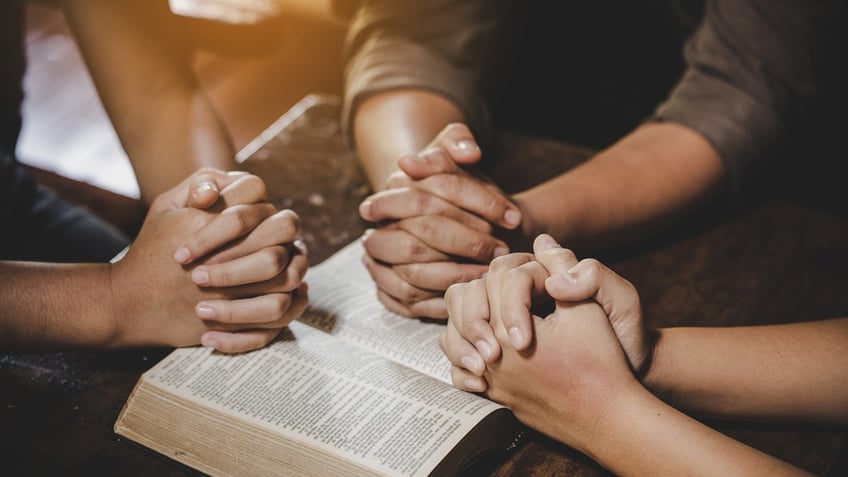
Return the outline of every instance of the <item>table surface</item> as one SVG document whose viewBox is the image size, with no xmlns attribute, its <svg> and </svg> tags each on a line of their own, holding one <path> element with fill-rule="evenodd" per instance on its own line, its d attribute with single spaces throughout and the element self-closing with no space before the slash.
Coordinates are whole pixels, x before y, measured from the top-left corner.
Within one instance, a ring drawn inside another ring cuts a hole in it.
<svg viewBox="0 0 848 477">
<path fill-rule="evenodd" d="M 683 219 L 670 229 L 650 239 L 618 249 L 601 257 L 640 290 L 644 313 L 654 326 L 693 325 L 717 326 L 786 322 L 800 319 L 817 319 L 848 315 L 848 220 L 843 216 L 776 198 L 743 205 L 716 204 Z M 114 435 L 111 426 L 139 376 L 171 350 L 160 349 L 138 351 L 0 355 L 0 451 L 4 475 L 195 475 L 193 471 Z M 312 263 L 318 263 L 360 235 L 368 225 L 359 219 L 356 206 L 370 193 L 364 174 L 339 132 L 339 102 L 333 97 L 307 96 L 239 154 L 244 168 L 266 179 L 271 200 L 279 207 L 292 208 L 302 217 L 304 238 L 310 249 Z M 557 142 L 505 132 L 488 153 L 486 172 L 509 192 L 520 190 L 586 159 L 592 151 Z M 746 443 L 817 474 L 826 473 L 847 437 L 841 430 L 710 422 L 708 424 Z M 606 475 L 606 471 L 579 453 L 532 432 L 522 447 L 479 471 L 495 476 L 518 475 Z"/>
</svg>

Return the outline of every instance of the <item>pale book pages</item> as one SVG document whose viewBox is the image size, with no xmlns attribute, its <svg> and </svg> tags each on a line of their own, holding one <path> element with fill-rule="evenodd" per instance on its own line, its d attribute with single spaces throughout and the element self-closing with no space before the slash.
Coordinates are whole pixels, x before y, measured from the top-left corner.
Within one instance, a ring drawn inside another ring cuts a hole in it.
<svg viewBox="0 0 848 477">
<path fill-rule="evenodd" d="M 288 468 L 298 475 L 428 475 L 485 416 L 504 408 L 486 399 L 454 389 L 449 383 L 449 363 L 438 348 L 437 339 L 443 325 L 410 320 L 388 312 L 375 299 L 374 285 L 360 261 L 362 245 L 357 241 L 309 272 L 311 309 L 304 321 L 318 324 L 332 334 L 295 321 L 276 343 L 259 351 L 232 356 L 201 348 L 178 349 L 146 373 L 115 425 L 118 433 L 212 475 L 240 475 L 248 462 L 252 474 L 267 470 L 269 476 Z M 173 419 L 185 418 L 190 425 L 168 425 L 164 436 L 160 431 L 135 432 L 146 424 L 142 420 L 163 417 L 152 415 L 157 407 L 160 414 L 175 414 Z M 240 421 L 247 423 L 257 442 L 246 442 L 228 428 L 245 427 Z M 133 411 L 132 400 L 143 401 L 151 415 Z M 226 434 L 209 443 L 198 432 Z M 280 442 L 263 452 L 256 451 L 269 441 Z M 221 448 L 209 450 L 217 440 Z"/>
<path fill-rule="evenodd" d="M 444 329 L 444 324 L 422 322 L 418 320 L 405 318 L 389 311 L 376 298 L 376 286 L 361 261 L 364 251 L 361 240 L 357 239 L 325 261 L 309 270 L 305 279 L 309 283 L 310 309 L 300 320 L 355 343 L 450 384 L 450 364 L 438 345 L 438 337 Z"/>
</svg>

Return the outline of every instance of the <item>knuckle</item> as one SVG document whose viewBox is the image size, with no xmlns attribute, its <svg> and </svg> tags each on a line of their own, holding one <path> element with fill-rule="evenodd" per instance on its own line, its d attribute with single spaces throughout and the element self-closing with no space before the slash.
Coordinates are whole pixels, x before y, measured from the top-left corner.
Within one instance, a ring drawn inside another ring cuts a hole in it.
<svg viewBox="0 0 848 477">
<path fill-rule="evenodd" d="M 221 267 L 211 268 L 211 266 L 209 270 L 210 282 L 212 284 L 225 284 L 234 283 L 235 275 L 229 268 L 225 267 Z"/>
<path fill-rule="evenodd" d="M 263 257 L 263 261 L 271 265 L 273 271 L 273 275 L 278 275 L 285 267 L 288 261 L 288 255 L 284 247 L 278 246 L 274 246 L 266 249 L 262 251 Z"/>
<path fill-rule="evenodd" d="M 421 283 L 423 272 L 423 265 L 418 263 L 414 263 L 412 264 L 399 265 L 394 267 L 394 271 L 405 281 L 411 284 L 416 284 Z"/>
<path fill-rule="evenodd" d="M 423 214 L 428 213 L 431 209 L 433 205 L 433 199 L 431 195 L 422 191 L 415 191 L 415 196 L 413 202 L 415 209 L 419 214 Z"/>
<path fill-rule="evenodd" d="M 424 244 L 417 240 L 410 240 L 407 246 L 407 252 L 409 257 L 414 260 L 419 260 L 424 258 L 427 254 L 427 248 Z"/>
<path fill-rule="evenodd" d="M 466 246 L 470 257 L 481 259 L 489 259 L 492 255 L 493 246 L 487 237 L 475 236 L 468 239 L 465 246 Z"/>
<path fill-rule="evenodd" d="M 242 233 L 249 231 L 251 228 L 250 226 L 249 211 L 248 207 L 242 205 L 238 205 L 225 209 L 223 213 L 237 232 Z"/>
<path fill-rule="evenodd" d="M 589 258 L 582 261 L 583 265 L 585 268 L 588 276 L 594 281 L 599 280 L 603 272 L 603 265 L 598 260 L 593 258 Z"/>
<path fill-rule="evenodd" d="M 291 301 L 290 295 L 286 294 L 275 294 L 273 301 L 273 306 L 271 312 L 271 321 L 279 321 L 284 319 L 287 311 L 288 311 Z"/>
<path fill-rule="evenodd" d="M 267 191 L 267 187 L 264 181 L 259 177 L 251 174 L 246 176 L 241 179 L 243 186 L 250 189 L 253 194 L 257 197 L 265 197 Z"/>
</svg>

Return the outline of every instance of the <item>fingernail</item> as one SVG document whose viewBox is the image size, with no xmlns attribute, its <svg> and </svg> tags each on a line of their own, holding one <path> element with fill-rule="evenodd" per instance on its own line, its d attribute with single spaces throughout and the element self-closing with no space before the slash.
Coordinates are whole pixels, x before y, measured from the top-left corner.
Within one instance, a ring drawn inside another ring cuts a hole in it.
<svg viewBox="0 0 848 477">
<path fill-rule="evenodd" d="M 205 285 L 209 283 L 209 276 L 208 272 L 202 269 L 195 269 L 192 273 L 192 280 L 198 285 Z"/>
<path fill-rule="evenodd" d="M 542 234 L 537 237 L 535 245 L 538 250 L 541 251 L 547 250 L 559 246 L 559 245 L 550 235 L 546 234 Z"/>
<path fill-rule="evenodd" d="M 474 151 L 479 149 L 479 146 L 473 140 L 464 139 L 455 143 L 454 147 L 456 151 L 465 153 Z"/>
<path fill-rule="evenodd" d="M 507 225 L 512 226 L 516 226 L 520 224 L 521 220 L 521 214 L 518 210 L 514 209 L 507 209 L 504 214 L 504 221 Z"/>
<path fill-rule="evenodd" d="M 219 343 L 218 342 L 218 341 L 211 337 L 204 335 L 201 338 L 201 345 L 208 348 L 217 348 Z"/>
<path fill-rule="evenodd" d="M 196 308 L 196 315 L 202 319 L 211 319 L 215 318 L 216 314 L 215 310 L 212 306 L 208 305 L 198 305 Z"/>
<path fill-rule="evenodd" d="M 517 327 L 511 327 L 508 332 L 510 342 L 513 348 L 518 349 L 522 347 L 525 342 L 524 333 Z"/>
<path fill-rule="evenodd" d="M 372 203 L 370 200 L 365 200 L 367 201 L 364 201 L 360 204 L 359 209 L 360 216 L 366 219 L 370 216 L 370 210 Z"/>
<path fill-rule="evenodd" d="M 493 255 L 495 258 L 506 255 L 509 253 L 509 249 L 507 247 L 503 246 L 500 246 L 496 247 L 493 253 Z"/>
<path fill-rule="evenodd" d="M 461 360 L 463 367 L 468 370 L 475 374 L 481 374 L 485 365 L 481 360 L 479 356 L 464 356 Z"/>
<path fill-rule="evenodd" d="M 368 229 L 367 229 L 363 232 L 362 239 L 363 242 L 367 240 L 371 235 L 374 231 L 374 229 L 370 228 Z"/>
<path fill-rule="evenodd" d="M 179 263 L 184 264 L 188 262 L 191 257 L 190 251 L 182 244 L 176 251 L 174 255 L 175 260 Z"/>
<path fill-rule="evenodd" d="M 294 246 L 301 254 L 306 255 L 308 254 L 308 247 L 306 243 L 302 240 L 300 239 L 296 239 L 293 243 Z"/>
<path fill-rule="evenodd" d="M 485 386 L 483 384 L 482 379 L 478 378 L 466 378 L 463 382 L 465 390 L 467 390 L 480 392 L 485 390 Z"/>
<path fill-rule="evenodd" d="M 216 184 L 212 182 L 204 182 L 200 184 L 196 187 L 196 192 L 205 192 L 211 190 L 217 190 L 218 189 Z"/>
<path fill-rule="evenodd" d="M 492 349 L 488 342 L 480 340 L 476 342 L 475 346 L 485 361 L 489 360 L 492 354 Z"/>
</svg>

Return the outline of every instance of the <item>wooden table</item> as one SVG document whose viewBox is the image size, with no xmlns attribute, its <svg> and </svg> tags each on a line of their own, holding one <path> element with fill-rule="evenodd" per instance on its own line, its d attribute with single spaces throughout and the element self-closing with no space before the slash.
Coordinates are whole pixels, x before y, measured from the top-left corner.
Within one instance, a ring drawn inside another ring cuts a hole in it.
<svg viewBox="0 0 848 477">
<path fill-rule="evenodd" d="M 781 200 L 771 199 L 737 208 L 719 204 L 685 218 L 672 229 L 652 239 L 606 254 L 605 260 L 640 289 L 645 315 L 657 326 L 697 324 L 706 326 L 782 322 L 848 315 L 848 220 L 841 216 Z M 194 475 L 192 471 L 117 437 L 112 431 L 114 420 L 139 375 L 170 351 L 165 349 L 106 353 L 84 352 L 31 355 L 0 355 L 0 455 L 3 475 Z M 240 153 L 244 168 L 266 178 L 273 203 L 299 212 L 314 264 L 360 235 L 368 225 L 357 218 L 357 205 L 370 192 L 363 173 L 340 135 L 337 99 L 309 95 Z M 816 473 L 826 473 L 846 438 L 843 431 L 709 422 L 716 428 L 757 448 Z M 583 161 L 591 151 L 549 141 L 505 133 L 491 153 L 496 159 L 486 171 L 512 192 Z M 493 476 L 606 475 L 604 469 L 567 447 L 532 433 L 524 446 L 502 461 L 494 462 L 485 472 Z M 844 466 L 832 474 L 846 475 Z"/>
</svg>

